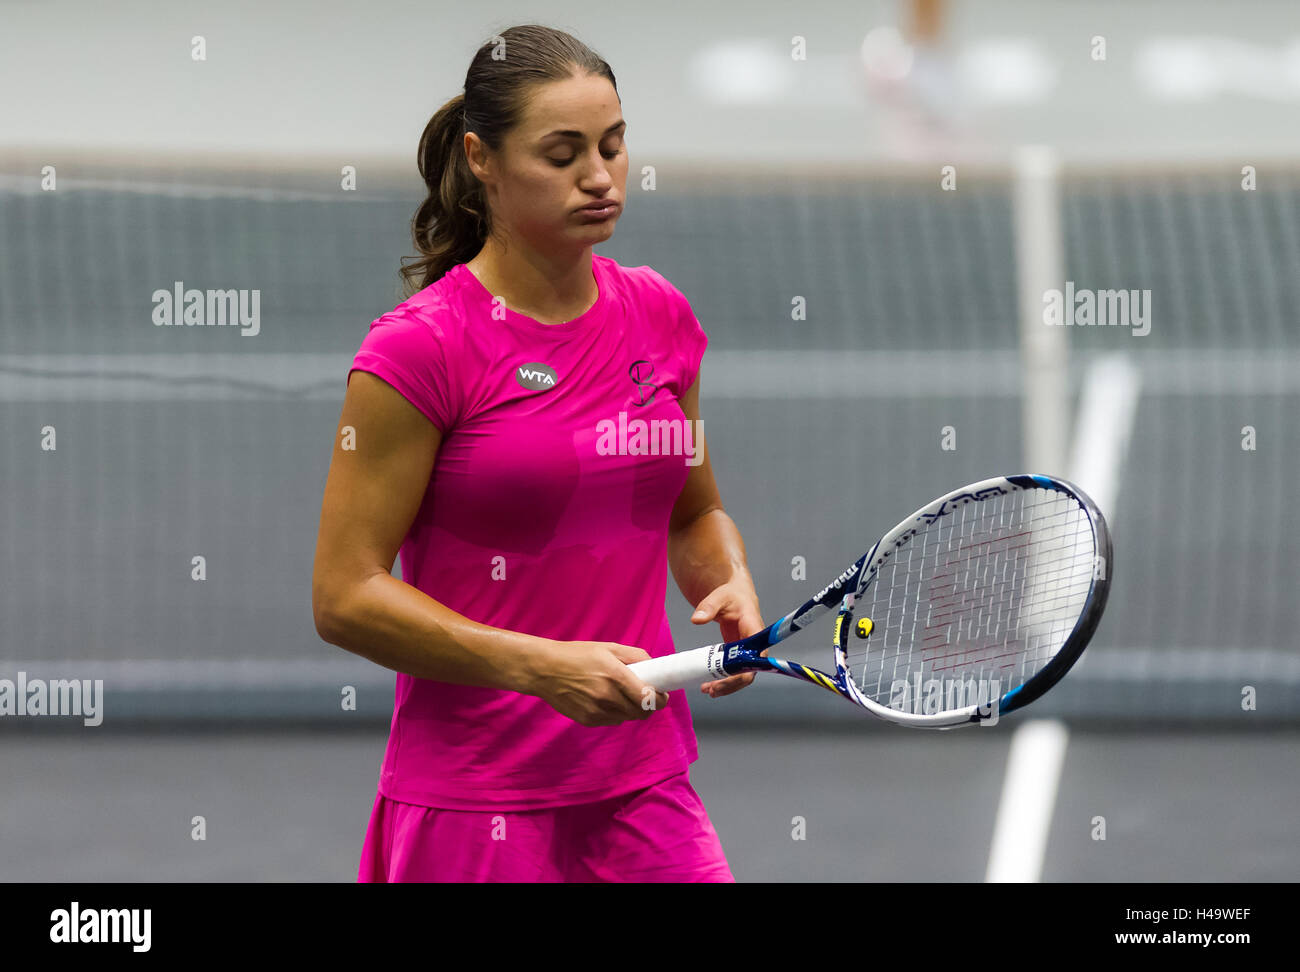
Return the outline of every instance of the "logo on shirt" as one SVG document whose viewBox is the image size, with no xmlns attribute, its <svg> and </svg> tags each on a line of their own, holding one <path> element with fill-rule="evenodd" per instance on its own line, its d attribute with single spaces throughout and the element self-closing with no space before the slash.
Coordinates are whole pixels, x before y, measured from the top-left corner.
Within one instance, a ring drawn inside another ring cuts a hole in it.
<svg viewBox="0 0 1300 972">
<path fill-rule="evenodd" d="M 651 380 L 654 376 L 655 371 L 653 362 L 647 359 L 641 359 L 633 362 L 628 371 L 629 377 L 638 386 L 639 400 L 632 403 L 637 406 L 643 406 L 651 404 L 658 387 Z M 649 394 L 646 393 L 646 388 L 650 389 Z"/>
<path fill-rule="evenodd" d="M 556 371 L 544 363 L 535 362 L 522 365 L 517 368 L 515 377 L 519 385 L 528 390 L 547 390 L 555 386 L 557 379 Z"/>
</svg>

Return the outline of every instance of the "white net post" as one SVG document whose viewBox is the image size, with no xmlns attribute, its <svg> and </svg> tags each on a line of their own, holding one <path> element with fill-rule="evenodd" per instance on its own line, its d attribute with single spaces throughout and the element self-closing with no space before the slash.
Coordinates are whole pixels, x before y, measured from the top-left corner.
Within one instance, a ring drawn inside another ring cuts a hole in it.
<svg viewBox="0 0 1300 972">
<path fill-rule="evenodd" d="M 1060 163 L 1055 150 L 1045 146 L 1023 146 L 1016 151 L 1014 162 L 1014 223 L 1023 388 L 1022 411 L 1025 471 L 1064 476 L 1067 437 L 1069 433 L 1067 373 L 1068 346 L 1064 326 L 1047 325 L 1043 319 L 1044 295 L 1048 290 L 1065 288 L 1059 185 Z"/>
<path fill-rule="evenodd" d="M 1069 429 L 1067 374 L 1068 345 L 1064 326 L 1047 325 L 1043 320 L 1044 296 L 1048 290 L 1065 288 L 1064 249 L 1060 203 L 1060 162 L 1054 150 L 1045 146 L 1024 146 L 1017 150 L 1014 161 L 1014 225 L 1023 388 L 1022 401 L 1023 452 L 1026 471 L 1063 475 Z M 1061 723 L 1033 721 L 1020 726 L 1013 740 L 986 877 L 987 882 L 1036 882 L 1040 879 L 1060 767 L 1068 735 Z M 1031 645 L 1050 635 L 1050 625 L 1029 624 L 1020 636 Z M 1033 549 L 1027 551 L 1026 584 L 1039 584 Z"/>
</svg>

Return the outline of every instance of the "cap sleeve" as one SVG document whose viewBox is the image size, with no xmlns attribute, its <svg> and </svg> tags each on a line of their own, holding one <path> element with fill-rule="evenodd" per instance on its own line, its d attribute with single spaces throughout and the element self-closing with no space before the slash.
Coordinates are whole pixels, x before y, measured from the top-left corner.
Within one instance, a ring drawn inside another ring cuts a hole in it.
<svg viewBox="0 0 1300 972">
<path fill-rule="evenodd" d="M 436 322 L 409 314 L 387 314 L 374 321 L 353 360 L 349 373 L 359 370 L 374 374 L 393 387 L 409 401 L 445 435 L 458 420 L 456 377 L 447 366 L 446 335 Z"/>
<path fill-rule="evenodd" d="M 682 395 L 695 383 L 708 342 L 708 338 L 695 315 L 687 298 L 678 290 L 670 284 L 670 304 L 675 324 L 674 349 L 680 363 Z"/>
<path fill-rule="evenodd" d="M 667 339 L 672 343 L 668 350 L 676 365 L 679 398 L 695 383 L 708 342 L 708 338 L 684 294 L 656 270 L 647 265 L 638 269 L 645 271 L 648 279 L 666 302 Z"/>
</svg>

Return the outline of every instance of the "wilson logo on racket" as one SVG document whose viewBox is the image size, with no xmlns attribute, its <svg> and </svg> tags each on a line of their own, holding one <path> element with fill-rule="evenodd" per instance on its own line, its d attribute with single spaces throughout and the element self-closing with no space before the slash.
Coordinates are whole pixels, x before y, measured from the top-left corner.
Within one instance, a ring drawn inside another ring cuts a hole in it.
<svg viewBox="0 0 1300 972">
<path fill-rule="evenodd" d="M 556 385 L 558 379 L 555 370 L 543 363 L 535 362 L 522 365 L 516 371 L 516 381 L 522 387 L 529 390 L 548 390 Z"/>
<path fill-rule="evenodd" d="M 812 601 L 821 601 L 832 589 L 841 587 L 847 581 L 856 574 L 860 566 L 859 564 L 852 565 L 843 572 L 833 581 L 812 597 Z"/>
</svg>

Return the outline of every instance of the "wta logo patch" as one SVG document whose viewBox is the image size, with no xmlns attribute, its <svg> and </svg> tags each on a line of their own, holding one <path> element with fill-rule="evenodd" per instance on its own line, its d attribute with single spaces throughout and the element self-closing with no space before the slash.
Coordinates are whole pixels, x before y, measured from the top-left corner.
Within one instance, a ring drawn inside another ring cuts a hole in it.
<svg viewBox="0 0 1300 972">
<path fill-rule="evenodd" d="M 558 379 L 555 370 L 543 363 L 534 362 L 522 365 L 517 368 L 515 375 L 517 383 L 525 389 L 540 391 L 548 390 L 556 385 Z"/>
</svg>

